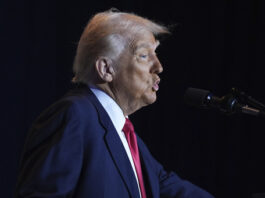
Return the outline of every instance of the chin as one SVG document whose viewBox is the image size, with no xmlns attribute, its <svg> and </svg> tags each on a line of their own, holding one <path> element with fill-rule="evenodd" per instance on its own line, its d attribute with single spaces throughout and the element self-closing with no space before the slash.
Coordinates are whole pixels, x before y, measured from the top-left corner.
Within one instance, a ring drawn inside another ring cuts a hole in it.
<svg viewBox="0 0 265 198">
<path fill-rule="evenodd" d="M 146 102 L 147 105 L 153 104 L 156 100 L 157 98 L 156 93 L 155 93 L 151 95 L 146 98 L 147 99 Z"/>
</svg>

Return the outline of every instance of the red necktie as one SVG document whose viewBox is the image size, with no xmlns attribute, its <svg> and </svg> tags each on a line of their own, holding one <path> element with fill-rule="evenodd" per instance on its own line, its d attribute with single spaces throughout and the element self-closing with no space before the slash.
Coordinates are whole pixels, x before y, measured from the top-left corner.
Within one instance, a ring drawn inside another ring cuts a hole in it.
<svg viewBox="0 0 265 198">
<path fill-rule="evenodd" d="M 126 118 L 126 120 L 125 124 L 123 128 L 123 132 L 124 132 L 129 146 L 134 163 L 138 179 L 141 193 L 142 198 L 146 198 L 146 194 L 144 186 L 144 182 L 142 173 L 140 160 L 138 148 L 136 135 L 135 134 L 133 125 L 130 121 L 130 120 Z"/>
</svg>

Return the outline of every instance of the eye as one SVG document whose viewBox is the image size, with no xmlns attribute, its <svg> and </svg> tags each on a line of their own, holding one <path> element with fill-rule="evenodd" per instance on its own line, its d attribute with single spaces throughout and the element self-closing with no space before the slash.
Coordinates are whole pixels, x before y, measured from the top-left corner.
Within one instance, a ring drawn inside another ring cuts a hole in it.
<svg viewBox="0 0 265 198">
<path fill-rule="evenodd" d="M 143 59 L 145 59 L 149 56 L 146 54 L 140 54 L 139 57 Z"/>
</svg>

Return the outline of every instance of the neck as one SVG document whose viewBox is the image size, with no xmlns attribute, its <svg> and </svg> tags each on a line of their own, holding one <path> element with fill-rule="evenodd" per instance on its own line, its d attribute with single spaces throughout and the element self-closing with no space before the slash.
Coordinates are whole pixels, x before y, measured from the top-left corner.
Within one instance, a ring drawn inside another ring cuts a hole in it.
<svg viewBox="0 0 265 198">
<path fill-rule="evenodd" d="M 124 96 L 124 97 L 120 95 L 118 90 L 116 90 L 108 84 L 107 83 L 103 84 L 89 85 L 89 86 L 97 88 L 101 90 L 110 96 L 119 106 L 122 109 L 124 116 L 128 116 L 136 111 L 139 108 L 132 108 L 132 107 L 136 106 L 131 104 L 133 104 L 130 100 L 126 99 L 126 96 Z"/>
</svg>

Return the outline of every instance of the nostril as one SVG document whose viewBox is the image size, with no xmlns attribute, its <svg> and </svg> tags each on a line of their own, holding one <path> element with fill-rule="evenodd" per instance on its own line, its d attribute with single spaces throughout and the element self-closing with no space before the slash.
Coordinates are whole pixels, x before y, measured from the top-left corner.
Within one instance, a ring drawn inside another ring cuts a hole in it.
<svg viewBox="0 0 265 198">
<path fill-rule="evenodd" d="M 151 71 L 151 73 L 155 73 L 158 74 L 162 72 L 163 71 L 163 67 L 159 64 L 160 65 L 157 64 L 155 65 L 154 65 Z"/>
<path fill-rule="evenodd" d="M 150 71 L 152 72 L 150 73 L 154 73 L 158 74 L 162 72 L 163 70 L 163 68 L 158 58 L 156 56 L 154 60 L 153 59 L 152 67 Z"/>
<path fill-rule="evenodd" d="M 163 68 L 158 58 L 157 59 L 156 64 L 158 72 L 157 70 L 157 73 L 161 73 L 163 70 Z"/>
<path fill-rule="evenodd" d="M 163 72 L 163 68 L 161 64 L 160 65 L 159 73 L 162 73 Z"/>
<path fill-rule="evenodd" d="M 163 68 L 161 64 L 160 63 L 159 61 L 157 64 L 157 73 L 159 73 L 163 72 Z"/>
</svg>

